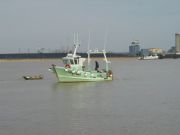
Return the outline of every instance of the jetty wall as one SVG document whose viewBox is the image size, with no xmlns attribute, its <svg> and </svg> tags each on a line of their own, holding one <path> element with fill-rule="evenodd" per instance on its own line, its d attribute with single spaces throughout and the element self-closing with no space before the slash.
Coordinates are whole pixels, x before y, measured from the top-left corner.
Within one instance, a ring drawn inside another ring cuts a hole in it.
<svg viewBox="0 0 180 135">
<path fill-rule="evenodd" d="M 16 53 L 12 54 L 0 54 L 0 59 L 46 59 L 61 58 L 66 56 L 68 54 L 66 53 Z M 106 53 L 107 57 L 115 58 L 115 57 L 119 58 L 117 57 L 133 57 L 135 56 L 131 56 L 127 53 Z M 160 57 L 161 59 L 168 58 L 180 58 L 180 54 L 167 54 L 165 55 Z M 103 57 L 103 54 L 91 54 L 91 57 L 96 57 L 98 58 Z M 76 53 L 79 55 L 83 57 L 87 58 L 87 53 Z"/>
<path fill-rule="evenodd" d="M 15 53 L 13 54 L 0 54 L 0 59 L 42 59 L 40 58 L 45 59 L 60 58 L 64 57 L 68 54 L 66 53 L 17 53 L 17 54 Z M 107 55 L 106 53 L 107 57 L 132 57 L 128 55 L 129 54 L 115 53 L 107 53 Z M 103 54 L 91 54 L 91 57 L 103 57 Z M 87 59 L 87 53 L 76 53 L 79 55 L 83 57 L 86 57 Z"/>
</svg>

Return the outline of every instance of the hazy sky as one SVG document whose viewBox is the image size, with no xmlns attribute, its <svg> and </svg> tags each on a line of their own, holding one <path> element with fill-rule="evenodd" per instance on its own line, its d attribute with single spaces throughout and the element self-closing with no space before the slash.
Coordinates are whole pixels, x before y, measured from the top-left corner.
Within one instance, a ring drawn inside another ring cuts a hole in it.
<svg viewBox="0 0 180 135">
<path fill-rule="evenodd" d="M 32 51 L 42 48 L 51 50 L 58 49 L 65 49 L 70 48 L 73 44 L 73 33 L 78 31 L 81 42 L 81 50 L 86 50 L 88 42 L 88 33 L 91 32 L 91 37 L 90 44 L 91 48 L 97 48 L 102 49 L 105 41 L 105 33 L 108 33 L 107 40 L 106 50 L 120 52 L 128 51 L 128 47 L 133 40 L 139 40 L 142 48 L 158 47 L 166 50 L 175 45 L 175 33 L 180 33 L 180 0 L 0 0 L 0 53 L 13 52 L 18 52 L 19 48 L 23 51 L 29 50 Z"/>
</svg>

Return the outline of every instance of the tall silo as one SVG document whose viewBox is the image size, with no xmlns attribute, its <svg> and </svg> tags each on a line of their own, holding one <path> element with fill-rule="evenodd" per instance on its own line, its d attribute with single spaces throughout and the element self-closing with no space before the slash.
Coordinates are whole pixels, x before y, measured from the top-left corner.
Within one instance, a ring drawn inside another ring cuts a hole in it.
<svg viewBox="0 0 180 135">
<path fill-rule="evenodd" d="M 175 40 L 176 50 L 176 54 L 180 54 L 180 34 L 177 34 L 176 32 L 175 36 Z"/>
</svg>

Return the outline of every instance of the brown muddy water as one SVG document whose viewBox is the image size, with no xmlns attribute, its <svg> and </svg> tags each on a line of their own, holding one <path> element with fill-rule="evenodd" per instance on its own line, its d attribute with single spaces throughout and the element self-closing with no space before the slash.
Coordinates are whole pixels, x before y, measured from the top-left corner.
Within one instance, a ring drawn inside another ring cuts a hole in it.
<svg viewBox="0 0 180 135">
<path fill-rule="evenodd" d="M 61 65 L 62 63 L 57 60 L 22 61 L 0 62 L 0 135 L 180 135 L 180 59 L 169 59 L 157 60 L 139 61 L 135 59 L 112 59 L 111 62 L 115 80 L 106 82 L 76 83 L 58 83 L 54 75 L 50 72 L 48 70 L 51 64 Z M 21 77 L 24 75 L 35 75 L 38 74 L 44 74 L 44 80 L 25 80 Z"/>
</svg>

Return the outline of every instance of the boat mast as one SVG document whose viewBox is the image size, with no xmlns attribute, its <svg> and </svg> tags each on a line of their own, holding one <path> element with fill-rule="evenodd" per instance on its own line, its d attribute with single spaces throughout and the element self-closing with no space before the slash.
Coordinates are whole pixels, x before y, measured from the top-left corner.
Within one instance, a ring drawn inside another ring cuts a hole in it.
<svg viewBox="0 0 180 135">
<path fill-rule="evenodd" d="M 79 45 L 80 47 L 80 44 L 78 38 L 78 32 L 77 35 L 77 39 L 75 39 L 76 38 L 74 33 L 74 44 L 75 48 L 74 50 L 73 57 L 77 56 L 76 55 L 77 49 Z M 75 40 L 76 40 L 76 41 L 75 42 Z"/>
<path fill-rule="evenodd" d="M 104 58 L 106 65 L 106 71 L 110 70 L 109 69 L 108 65 L 110 62 L 109 60 L 108 62 L 106 55 L 106 51 L 105 50 L 101 51 L 103 52 Z"/>
<path fill-rule="evenodd" d="M 107 31 L 105 34 L 105 35 L 104 39 L 105 37 L 104 42 L 104 50 L 106 50 L 107 39 L 108 33 Z"/>
<path fill-rule="evenodd" d="M 89 48 L 90 44 L 90 33 L 89 31 L 88 42 L 88 70 L 90 70 L 90 46 Z"/>
<path fill-rule="evenodd" d="M 104 58 L 106 65 L 106 71 L 110 70 L 109 69 L 108 64 L 111 62 L 107 60 L 106 53 L 105 49 L 106 49 L 107 40 L 108 32 L 106 32 L 105 35 L 104 48 L 104 50 L 102 50 L 104 57 Z"/>
</svg>

